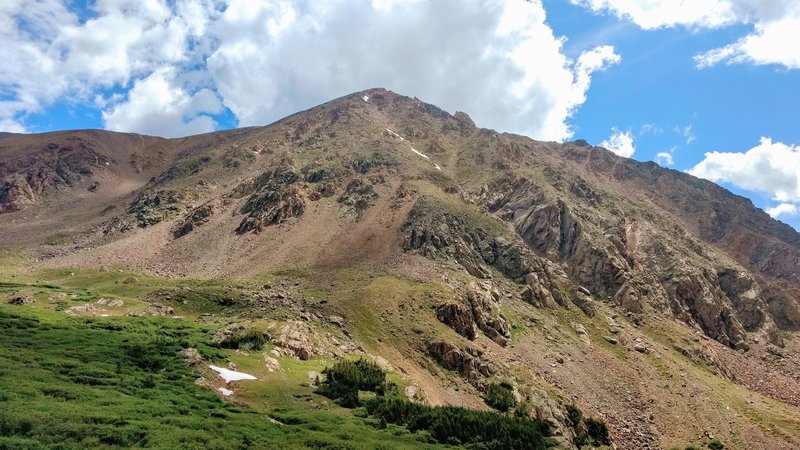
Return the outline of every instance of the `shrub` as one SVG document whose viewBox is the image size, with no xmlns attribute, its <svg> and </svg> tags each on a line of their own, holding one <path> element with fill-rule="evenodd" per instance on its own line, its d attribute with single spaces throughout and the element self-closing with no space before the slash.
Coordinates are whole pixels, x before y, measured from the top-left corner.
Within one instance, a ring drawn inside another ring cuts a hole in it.
<svg viewBox="0 0 800 450">
<path fill-rule="evenodd" d="M 499 383 L 494 383 L 490 384 L 487 390 L 485 400 L 488 405 L 502 412 L 506 412 L 516 406 L 516 400 L 513 394 L 513 388 L 508 382 L 501 382 Z"/>
<path fill-rule="evenodd" d="M 224 338 L 218 345 L 223 348 L 230 349 L 243 349 L 253 351 L 260 350 L 270 339 L 270 335 L 266 332 L 254 327 L 250 327 L 233 334 Z"/>
<path fill-rule="evenodd" d="M 574 403 L 566 406 L 567 419 L 568 419 L 570 423 L 573 427 L 579 425 L 583 421 L 583 417 L 582 413 L 578 407 Z"/>
<path fill-rule="evenodd" d="M 585 418 L 579 408 L 574 403 L 566 406 L 566 413 L 569 424 L 573 429 L 575 435 L 573 439 L 573 443 L 580 448 L 587 445 L 597 446 L 604 445 L 611 445 L 611 442 L 607 426 L 602 420 L 594 418 Z"/>
<path fill-rule="evenodd" d="M 610 445 L 610 438 L 607 426 L 602 420 L 591 418 L 586 418 L 585 423 L 587 428 L 587 432 L 594 445 Z"/>
<path fill-rule="evenodd" d="M 722 450 L 726 447 L 725 446 L 720 440 L 716 439 L 713 439 L 707 443 L 707 447 L 712 450 Z"/>
<path fill-rule="evenodd" d="M 444 444 L 453 444 L 470 445 L 481 448 L 496 449 L 512 448 L 519 449 L 544 449 L 552 446 L 552 442 L 546 438 L 546 425 L 538 421 L 508 416 L 486 411 L 479 411 L 449 406 L 435 407 L 414 403 L 404 399 L 376 397 L 365 401 L 365 407 L 369 413 L 383 422 L 406 426 L 413 432 L 423 430 L 429 432 L 434 441 Z"/>
<path fill-rule="evenodd" d="M 359 406 L 358 391 L 371 391 L 382 395 L 387 391 L 386 374 L 378 365 L 362 358 L 356 361 L 344 360 L 336 362 L 333 366 L 326 368 L 322 372 L 326 379 L 321 382 L 317 392 L 322 395 L 332 399 L 342 406 L 352 408 Z"/>
</svg>

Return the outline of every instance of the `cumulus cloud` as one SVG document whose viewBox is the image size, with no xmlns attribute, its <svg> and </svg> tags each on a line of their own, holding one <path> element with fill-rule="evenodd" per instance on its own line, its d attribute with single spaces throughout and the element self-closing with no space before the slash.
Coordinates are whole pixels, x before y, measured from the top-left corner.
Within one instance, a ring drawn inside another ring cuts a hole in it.
<svg viewBox="0 0 800 450">
<path fill-rule="evenodd" d="M 706 153 L 704 159 L 688 171 L 690 174 L 716 182 L 726 182 L 745 190 L 766 194 L 778 202 L 787 203 L 793 203 L 800 202 L 800 146 L 793 146 L 778 142 L 774 142 L 768 138 L 762 137 L 758 145 L 744 152 L 712 152 Z"/>
<path fill-rule="evenodd" d="M 262 124 L 337 96 L 369 87 L 384 87 L 421 98 L 449 110 L 466 110 L 479 125 L 532 135 L 540 139 L 561 140 L 572 135 L 566 120 L 585 99 L 592 73 L 620 60 L 611 47 L 600 47 L 587 52 L 572 62 L 561 53 L 562 42 L 545 23 L 545 12 L 540 2 L 506 1 L 477 1 L 454 4 L 434 0 L 410 2 L 281 1 L 255 5 L 248 1 L 232 1 L 214 28 L 222 44 L 209 58 L 208 65 L 227 106 L 236 114 L 242 125 Z"/>
<path fill-rule="evenodd" d="M 701 53 L 694 58 L 699 68 L 724 63 L 779 64 L 791 69 L 800 69 L 800 3 L 795 0 L 774 0 L 764 1 L 742 0 L 695 0 L 689 1 L 659 0 L 637 1 L 623 0 L 570 0 L 574 4 L 581 5 L 597 13 L 610 13 L 621 19 L 630 20 L 640 27 L 649 30 L 668 27 L 683 26 L 691 29 L 716 28 L 738 24 L 753 25 L 752 32 L 728 45 Z"/>
<path fill-rule="evenodd" d="M 656 156 L 656 162 L 663 166 L 670 166 L 674 165 L 674 160 L 671 152 L 659 152 Z"/>
<path fill-rule="evenodd" d="M 782 203 L 772 208 L 768 208 L 766 211 L 770 216 L 777 219 L 782 216 L 793 216 L 797 215 L 798 209 L 796 205 L 789 203 Z"/>
<path fill-rule="evenodd" d="M 146 78 L 137 81 L 129 92 L 126 100 L 115 105 L 103 113 L 103 119 L 108 129 L 116 131 L 135 131 L 140 133 L 168 137 L 173 137 L 210 132 L 216 128 L 216 122 L 206 114 L 218 114 L 222 109 L 222 105 L 213 92 L 207 89 L 203 89 L 192 95 L 179 85 L 174 68 L 162 68 L 154 72 Z"/>
<path fill-rule="evenodd" d="M 607 139 L 600 143 L 600 146 L 603 147 L 620 156 L 629 158 L 634 154 L 635 150 L 632 133 L 629 131 L 622 131 L 614 127 L 612 130 L 612 135 Z"/>
<path fill-rule="evenodd" d="M 64 0 L 6 0 L 0 3 L 0 38 L 4 43 L 0 48 L 0 127 L 7 130 L 10 124 L 21 124 L 27 114 L 38 112 L 55 101 L 91 104 L 103 88 L 130 88 L 132 80 L 142 80 L 160 68 L 169 65 L 190 67 L 200 61 L 207 47 L 203 45 L 205 26 L 218 11 L 218 6 L 211 0 L 185 0 L 173 3 L 162 0 L 98 0 L 91 5 L 95 16 L 81 23 Z M 143 131 L 130 126 L 129 131 Z"/>
<path fill-rule="evenodd" d="M 378 86 L 424 99 L 449 110 L 466 110 L 481 125 L 549 140 L 565 140 L 573 135 L 567 120 L 584 101 L 594 73 L 620 61 L 612 46 L 602 46 L 586 51 L 573 61 L 562 53 L 563 38 L 554 35 L 540 1 L 474 0 L 456 4 L 434 0 L 332 0 L 323 2 L 308 0 L 257 2 L 249 0 L 98 0 L 92 4 L 93 16 L 82 22 L 66 6 L 67 0 L 5 0 L 0 7 L 0 37 L 5 41 L 0 50 L 0 120 L 24 124 L 24 116 L 60 99 L 104 105 L 103 116 L 109 129 L 176 135 L 211 126 L 210 109 L 195 106 L 208 94 L 195 98 L 204 88 L 214 92 L 243 125 L 263 125 L 296 111 L 351 92 Z M 147 101 L 141 96 L 154 89 L 165 97 Z M 122 91 L 122 95 L 106 97 L 101 93 Z M 176 127 L 172 132 L 158 124 L 170 124 Z M 178 92 L 161 91 L 165 85 Z"/>
</svg>

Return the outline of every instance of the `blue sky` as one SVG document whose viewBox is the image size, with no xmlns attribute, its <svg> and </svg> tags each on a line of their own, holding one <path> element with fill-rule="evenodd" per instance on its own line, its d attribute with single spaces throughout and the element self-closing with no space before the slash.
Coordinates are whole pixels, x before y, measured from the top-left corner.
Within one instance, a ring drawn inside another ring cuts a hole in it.
<svg viewBox="0 0 800 450">
<path fill-rule="evenodd" d="M 270 0 L 148 0 L 4 0 L 0 9 L 0 131 L 37 132 L 66 129 L 99 128 L 172 137 L 249 125 L 263 125 L 296 111 L 351 92 L 378 86 L 423 99 L 449 110 L 466 110 L 479 125 L 547 140 L 583 139 L 641 161 L 652 161 L 710 179 L 749 199 L 781 220 L 800 230 L 800 1 L 715 0 L 630 2 L 622 0 L 465 0 L 457 3 L 432 0 Z"/>
</svg>

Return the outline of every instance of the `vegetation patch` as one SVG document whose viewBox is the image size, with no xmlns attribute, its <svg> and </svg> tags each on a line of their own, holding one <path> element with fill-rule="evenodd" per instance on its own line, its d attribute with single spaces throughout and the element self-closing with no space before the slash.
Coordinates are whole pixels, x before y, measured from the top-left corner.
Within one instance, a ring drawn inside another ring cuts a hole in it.
<svg viewBox="0 0 800 450">
<path fill-rule="evenodd" d="M 489 385 L 487 389 L 485 401 L 489 406 L 502 412 L 507 412 L 516 406 L 517 402 L 513 392 L 513 386 L 506 382 L 497 382 Z"/>
<path fill-rule="evenodd" d="M 575 405 L 567 405 L 566 410 L 567 414 L 567 418 L 575 433 L 574 442 L 577 447 L 591 446 L 596 447 L 606 445 L 611 445 L 610 435 L 606 423 L 599 419 L 584 417 L 579 408 Z"/>
<path fill-rule="evenodd" d="M 469 446 L 473 448 L 494 449 L 546 449 L 556 445 L 547 435 L 547 427 L 543 422 L 493 412 L 479 411 L 456 407 L 432 407 L 412 402 L 399 396 L 396 385 L 386 382 L 386 374 L 377 364 L 363 359 L 354 361 L 342 360 L 322 372 L 325 378 L 317 392 L 336 400 L 340 405 L 352 408 L 363 404 L 366 414 L 379 420 L 378 428 L 387 428 L 388 423 L 405 427 L 411 432 L 426 432 L 432 441 L 441 444 Z M 376 395 L 363 401 L 359 398 L 359 391 L 372 392 Z M 511 388 L 507 384 L 497 383 L 501 392 Z"/>
</svg>

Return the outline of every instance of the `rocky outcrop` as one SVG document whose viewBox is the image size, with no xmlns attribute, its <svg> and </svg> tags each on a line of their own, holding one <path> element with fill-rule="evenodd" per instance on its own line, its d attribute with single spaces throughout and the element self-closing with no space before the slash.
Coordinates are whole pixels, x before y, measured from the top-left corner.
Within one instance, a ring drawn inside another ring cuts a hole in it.
<svg viewBox="0 0 800 450">
<path fill-rule="evenodd" d="M 303 191 L 296 183 L 301 178 L 288 161 L 283 161 L 275 170 L 265 173 L 255 182 L 254 191 L 242 207 L 241 212 L 248 215 L 241 222 L 235 231 L 239 234 L 261 231 L 264 227 L 282 223 L 302 215 L 305 209 L 305 203 Z"/>
<path fill-rule="evenodd" d="M 489 281 L 483 281 L 478 284 L 473 284 L 467 294 L 467 298 L 471 307 L 472 317 L 478 328 L 490 339 L 499 345 L 506 346 L 511 338 L 511 327 L 508 321 L 500 311 L 500 306 L 501 294 Z"/>
<path fill-rule="evenodd" d="M 343 208 L 347 212 L 360 218 L 369 208 L 373 206 L 378 196 L 369 180 L 361 178 L 354 178 L 347 186 L 343 194 L 339 197 L 337 201 Z"/>
<path fill-rule="evenodd" d="M 527 274 L 533 271 L 544 272 L 545 263 L 528 249 L 525 244 L 505 235 L 502 225 L 467 210 L 460 210 L 432 199 L 423 197 L 414 205 L 402 227 L 405 234 L 403 249 L 408 252 L 417 253 L 433 259 L 442 258 L 452 258 L 460 264 L 473 276 L 485 279 L 491 278 L 492 274 L 487 265 L 494 267 L 507 277 L 519 282 L 523 282 Z"/>
<path fill-rule="evenodd" d="M 309 360 L 315 353 L 315 349 L 312 341 L 313 331 L 307 324 L 299 321 L 295 321 L 289 323 L 282 327 L 277 337 L 274 341 L 276 347 L 273 351 L 282 356 L 290 356 L 295 357 L 301 360 Z"/>
<path fill-rule="evenodd" d="M 436 312 L 438 320 L 447 325 L 462 336 L 473 341 L 476 337 L 476 330 L 474 325 L 474 321 L 471 308 L 465 305 L 457 303 L 447 303 L 437 307 Z"/>
<path fill-rule="evenodd" d="M 485 280 L 478 284 L 472 284 L 465 295 L 467 304 L 455 303 L 443 304 L 437 308 L 437 318 L 459 334 L 470 340 L 474 340 L 477 334 L 476 327 L 482 331 L 487 337 L 499 345 L 507 346 L 511 335 L 511 326 L 499 310 L 501 295 L 491 282 Z"/>
<path fill-rule="evenodd" d="M 29 297 L 25 296 L 16 296 L 12 298 L 8 301 L 9 306 L 10 305 L 24 305 L 29 304 L 34 302 L 34 300 Z"/>
<path fill-rule="evenodd" d="M 97 151 L 95 144 L 88 140 L 75 137 L 63 142 L 49 142 L 40 146 L 29 148 L 17 155 L 5 157 L 0 162 L 0 213 L 14 211 L 39 203 L 43 197 L 49 193 L 77 187 L 88 189 L 94 184 L 92 177 L 97 169 L 112 164 L 114 161 Z"/>
<path fill-rule="evenodd" d="M 497 370 L 494 366 L 483 359 L 480 350 L 472 348 L 462 349 L 452 343 L 446 342 L 432 342 L 427 346 L 427 351 L 439 364 L 448 369 L 456 371 L 468 378 L 472 379 L 476 379 L 480 377 L 488 377 L 497 372 Z"/>
<path fill-rule="evenodd" d="M 198 227 L 209 221 L 214 213 L 216 205 L 212 203 L 207 203 L 190 210 L 178 224 L 173 233 L 174 238 L 179 238 L 188 234 Z"/>
<path fill-rule="evenodd" d="M 164 220 L 177 214 L 181 209 L 182 194 L 174 190 L 168 189 L 160 189 L 156 190 L 146 190 L 141 192 L 131 204 L 128 209 L 128 213 L 133 215 L 137 226 L 142 228 L 157 224 Z"/>
</svg>

